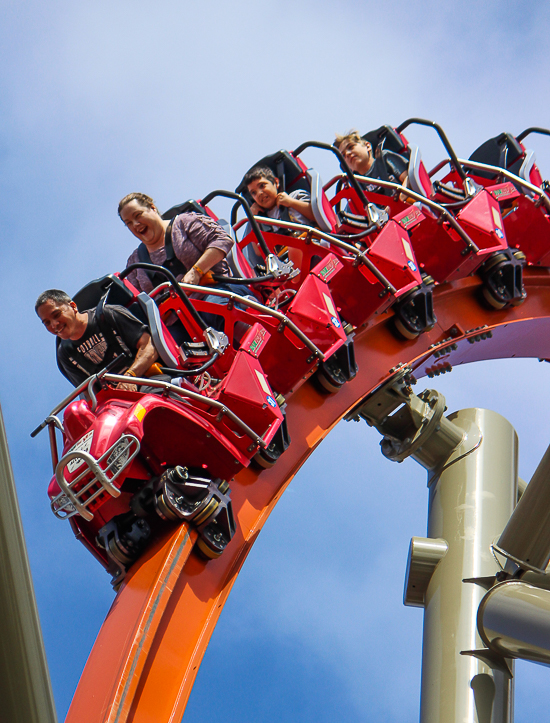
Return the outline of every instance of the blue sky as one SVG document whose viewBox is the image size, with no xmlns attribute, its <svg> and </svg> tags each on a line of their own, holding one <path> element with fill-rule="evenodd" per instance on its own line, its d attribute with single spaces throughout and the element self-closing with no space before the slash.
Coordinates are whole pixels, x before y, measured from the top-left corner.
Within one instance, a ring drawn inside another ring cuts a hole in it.
<svg viewBox="0 0 550 723">
<path fill-rule="evenodd" d="M 4 284 L 2 330 L 6 350 L 0 360 L 0 390 L 56 700 L 63 719 L 89 650 L 113 597 L 107 576 L 50 511 L 45 491 L 51 474 L 46 435 L 30 441 L 29 432 L 69 390 L 55 366 L 53 341 L 34 317 L 33 301 L 44 288 L 61 287 L 72 293 L 89 280 L 122 268 L 134 242 L 115 214 L 119 198 L 137 189 L 153 195 L 162 209 L 217 188 L 234 188 L 247 168 L 265 154 L 312 139 L 331 142 L 334 133 L 356 126 L 364 131 L 413 116 L 435 119 L 444 127 L 459 155 L 467 155 L 487 138 L 505 130 L 517 133 L 530 125 L 550 126 L 548 82 L 545 64 L 550 10 L 545 2 L 465 2 L 458 4 L 396 0 L 389 7 L 369 0 L 256 2 L 207 0 L 199 4 L 161 0 L 153 7 L 142 0 L 86 3 L 3 0 L 0 36 L 2 126 L 0 130 L 1 235 Z M 417 721 L 422 613 L 400 604 L 409 537 L 425 533 L 427 497 L 423 470 L 411 461 L 396 466 L 381 458 L 378 434 L 362 425 L 341 424 L 294 480 L 264 529 L 235 586 L 206 655 L 184 720 L 192 723 L 221 712 L 226 721 L 377 721 Z M 520 434 L 522 477 L 530 477 L 548 442 L 549 367 L 534 360 L 476 364 L 436 380 L 451 409 L 483 405 L 507 415 Z M 545 719 L 548 672 L 542 667 L 518 664 L 516 722 Z M 409 137 L 420 145 L 429 168 L 443 155 L 434 135 L 417 129 Z M 339 500 L 342 488 L 369 501 L 360 517 L 350 527 L 349 512 Z M 550 167 L 550 140 L 538 137 L 533 144 L 545 177 Z M 314 151 L 307 159 L 328 180 L 337 168 Z"/>
</svg>

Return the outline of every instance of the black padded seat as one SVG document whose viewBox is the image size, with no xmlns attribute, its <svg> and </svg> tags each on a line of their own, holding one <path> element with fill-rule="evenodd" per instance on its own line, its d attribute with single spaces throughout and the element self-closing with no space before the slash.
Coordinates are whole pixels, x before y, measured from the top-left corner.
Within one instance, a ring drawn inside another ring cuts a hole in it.
<svg viewBox="0 0 550 723">
<path fill-rule="evenodd" d="M 384 125 L 377 129 L 366 133 L 361 137 L 370 143 L 374 154 L 379 146 L 381 150 L 396 152 L 394 153 L 403 154 L 407 151 L 407 147 L 397 132 L 390 125 Z"/>
<path fill-rule="evenodd" d="M 147 315 L 139 304 L 133 300 L 132 293 L 117 276 L 109 275 L 90 282 L 75 294 L 73 298 L 80 312 L 95 308 L 101 303 L 112 305 L 119 305 L 126 308 L 143 323 L 148 324 L 148 320 Z"/>
<path fill-rule="evenodd" d="M 276 153 L 265 157 L 253 165 L 249 170 L 258 167 L 268 167 L 279 180 L 279 190 L 289 193 L 298 190 L 303 190 L 310 194 L 312 209 L 316 223 L 320 229 L 326 232 L 331 232 L 333 228 L 324 206 L 323 201 L 324 193 L 320 176 L 316 170 L 312 168 L 304 169 L 296 159 L 288 151 L 281 150 Z M 235 192 L 241 194 L 251 206 L 253 200 L 244 181 L 244 177 Z"/>
<path fill-rule="evenodd" d="M 176 205 L 164 212 L 160 217 L 164 220 L 170 220 L 180 214 L 183 213 L 193 212 L 204 215 L 208 215 L 205 209 L 196 200 L 191 199 L 181 204 Z"/>
<path fill-rule="evenodd" d="M 483 163 L 507 169 L 517 174 L 521 168 L 524 156 L 524 151 L 513 135 L 509 133 L 503 133 L 485 142 L 472 153 L 469 159 L 476 162 Z M 494 179 L 498 176 L 489 172 L 475 169 L 472 173 L 490 179 Z"/>
<path fill-rule="evenodd" d="M 105 297 L 105 303 L 112 305 L 120 305 L 126 307 L 132 302 L 133 298 L 130 291 L 119 278 L 113 275 L 108 275 L 92 281 L 91 281 L 76 293 L 73 298 L 80 312 L 96 307 L 102 298 Z M 145 321 L 145 319 L 138 315 L 141 320 Z M 131 309 L 133 314 L 135 309 Z"/>
<path fill-rule="evenodd" d="M 266 156 L 253 165 L 249 170 L 258 167 L 268 167 L 279 180 L 279 190 L 287 192 L 298 190 L 304 190 L 310 193 L 310 183 L 304 171 L 298 162 L 291 154 L 284 150 L 281 150 L 273 154 Z M 250 205 L 253 201 L 243 180 L 235 190 L 236 192 L 244 196 Z"/>
</svg>

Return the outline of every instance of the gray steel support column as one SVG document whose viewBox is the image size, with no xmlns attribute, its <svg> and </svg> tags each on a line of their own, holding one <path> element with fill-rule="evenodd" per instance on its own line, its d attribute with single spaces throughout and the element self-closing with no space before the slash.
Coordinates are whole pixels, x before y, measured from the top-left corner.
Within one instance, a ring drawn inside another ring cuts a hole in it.
<svg viewBox="0 0 550 723">
<path fill-rule="evenodd" d="M 480 657 L 470 653 L 484 648 L 476 627 L 476 617 L 479 604 L 489 586 L 493 584 L 498 567 L 491 553 L 491 545 L 502 532 L 514 508 L 517 496 L 517 435 L 508 421 L 494 412 L 478 409 L 466 409 L 449 416 L 449 420 L 466 432 L 464 439 L 443 464 L 429 475 L 430 497 L 428 523 L 428 538 L 436 538 L 441 553 L 425 590 L 421 704 L 420 723 L 510 723 L 513 719 L 512 663 L 488 656 Z"/>
<path fill-rule="evenodd" d="M 3 422 L 0 409 L 0 637 L 0 721 L 7 723 L 56 723 L 56 716 L 27 555 Z"/>
</svg>

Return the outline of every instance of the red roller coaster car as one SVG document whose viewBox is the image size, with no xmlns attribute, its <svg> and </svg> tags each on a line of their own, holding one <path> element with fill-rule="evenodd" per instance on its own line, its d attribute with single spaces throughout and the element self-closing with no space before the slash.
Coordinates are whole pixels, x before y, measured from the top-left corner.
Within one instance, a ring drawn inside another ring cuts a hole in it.
<svg viewBox="0 0 550 723">
<path fill-rule="evenodd" d="M 437 123 L 413 117 L 395 128 L 384 126 L 363 136 L 372 146 L 376 154 L 386 150 L 402 155 L 407 164 L 408 187 L 405 191 L 401 186 L 388 180 L 355 176 L 368 203 L 384 208 L 389 217 L 400 223 L 410 234 L 411 244 L 422 272 L 437 283 L 451 281 L 473 273 L 479 274 L 484 282 L 483 295 L 494 308 L 520 304 L 525 298 L 522 277 L 522 268 L 525 262 L 524 254 L 509 246 L 499 204 L 490 190 L 474 182 L 459 162 L 443 130 Z M 435 129 L 450 156 L 429 174 L 422 161 L 418 147 L 409 143 L 403 134 L 404 129 L 413 124 L 424 125 Z M 342 158 L 341 164 L 346 174 L 331 181 L 337 183 L 336 192 L 331 202 L 337 211 L 344 228 L 350 230 L 361 216 L 365 217 L 365 203 L 348 180 L 347 165 Z M 453 171 L 440 182 L 432 182 L 432 175 L 449 162 Z M 365 183 L 371 188 L 377 184 L 378 189 L 365 191 Z M 348 208 L 341 208 L 344 200 Z"/>
<path fill-rule="evenodd" d="M 290 444 L 284 420 L 284 395 L 291 392 L 349 342 L 327 284 L 343 266 L 331 255 L 306 274 L 299 289 L 295 290 L 284 313 L 259 302 L 245 286 L 246 297 L 222 289 L 181 285 L 163 267 L 152 267 L 169 279 L 149 295 L 137 292 L 124 278 L 130 270 L 92 282 L 74 296 L 81 310 L 108 303 L 122 303 L 147 324 L 160 358 L 164 378 L 137 378 L 138 392 L 121 391 L 112 386 L 123 378 L 107 369 L 85 381 L 53 410 L 36 432 L 49 425 L 55 474 L 48 491 L 55 516 L 69 519 L 77 536 L 112 574 L 115 586 L 123 579 L 125 572 L 154 536 L 164 520 L 190 522 L 198 531 L 198 547 L 207 558 L 220 555 L 234 533 L 229 486 L 231 478 L 254 458 L 260 466 L 271 466 Z M 179 334 L 189 339 L 177 345 L 163 320 L 175 319 Z M 206 326 L 202 316 L 217 317 L 224 332 Z M 55 427 L 63 433 L 63 450 L 59 459 Z M 225 306 L 201 298 L 205 296 L 221 296 Z M 191 301 L 184 288 L 196 297 Z M 64 410 L 63 421 L 57 416 Z"/>
<path fill-rule="evenodd" d="M 271 445 L 282 437 L 283 414 L 259 359 L 271 335 L 257 319 L 250 320 L 237 348 L 230 348 L 227 335 L 206 327 L 177 283 L 171 282 L 180 306 L 171 303 L 192 329 L 189 342 L 177 347 L 152 299 L 115 275 L 91 283 L 74 297 L 81 310 L 100 303 L 123 303 L 148 324 L 166 376 L 135 379 L 140 391 L 130 392 L 113 388 L 123 378 L 107 369 L 85 381 L 60 403 L 34 433 L 49 425 L 54 475 L 48 491 L 55 516 L 70 519 L 74 532 L 112 574 L 115 585 L 122 580 L 124 573 L 148 543 L 163 520 L 192 522 L 199 532 L 198 547 L 209 558 L 220 554 L 235 532 L 228 486 L 231 478 L 255 456 L 267 455 Z M 62 431 L 63 449 L 59 459 L 55 429 Z"/>
</svg>

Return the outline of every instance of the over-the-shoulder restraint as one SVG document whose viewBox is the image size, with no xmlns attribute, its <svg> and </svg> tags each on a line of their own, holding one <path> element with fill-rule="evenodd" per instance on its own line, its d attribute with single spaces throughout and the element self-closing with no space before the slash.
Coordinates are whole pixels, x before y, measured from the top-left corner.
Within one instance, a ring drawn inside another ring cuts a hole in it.
<svg viewBox="0 0 550 723">
<path fill-rule="evenodd" d="M 165 247 L 166 258 L 162 265 L 163 267 L 172 272 L 175 276 L 186 273 L 187 269 L 183 263 L 175 256 L 172 239 L 172 227 L 175 217 L 170 220 L 165 232 Z M 139 261 L 143 263 L 153 263 L 148 250 L 145 244 L 141 243 L 138 247 L 137 251 Z M 160 273 L 147 270 L 145 271 L 154 288 L 168 279 Z"/>
</svg>

